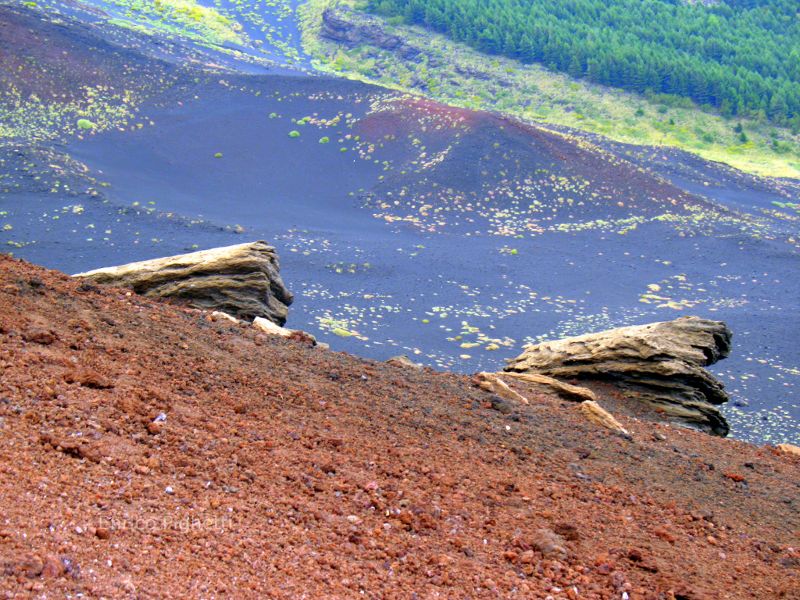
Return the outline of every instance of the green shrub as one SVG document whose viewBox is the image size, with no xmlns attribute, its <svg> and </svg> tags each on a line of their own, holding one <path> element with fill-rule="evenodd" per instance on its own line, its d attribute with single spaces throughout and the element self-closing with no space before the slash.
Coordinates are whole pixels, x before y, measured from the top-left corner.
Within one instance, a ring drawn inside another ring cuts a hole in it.
<svg viewBox="0 0 800 600">
<path fill-rule="evenodd" d="M 299 138 L 301 134 L 300 133 L 300 132 L 296 130 L 293 130 L 288 134 L 290 138 Z"/>
</svg>

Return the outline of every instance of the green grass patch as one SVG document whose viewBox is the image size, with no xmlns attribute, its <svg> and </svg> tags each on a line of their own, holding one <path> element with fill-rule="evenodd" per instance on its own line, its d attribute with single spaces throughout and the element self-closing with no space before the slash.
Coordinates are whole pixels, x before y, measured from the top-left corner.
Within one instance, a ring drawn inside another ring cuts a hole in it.
<svg viewBox="0 0 800 600">
<path fill-rule="evenodd" d="M 144 27 L 189 38 L 205 44 L 220 45 L 230 43 L 242 45 L 246 43 L 241 32 L 242 26 L 221 13 L 215 8 L 203 5 L 193 0 L 106 0 L 109 4 L 122 10 L 123 14 L 115 20 L 118 24 L 136 28 Z"/>
</svg>

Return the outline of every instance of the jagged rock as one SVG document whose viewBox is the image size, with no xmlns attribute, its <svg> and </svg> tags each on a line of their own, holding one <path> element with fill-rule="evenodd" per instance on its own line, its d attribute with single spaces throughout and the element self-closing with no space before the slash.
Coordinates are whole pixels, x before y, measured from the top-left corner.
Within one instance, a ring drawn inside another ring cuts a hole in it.
<svg viewBox="0 0 800 600">
<path fill-rule="evenodd" d="M 180 299 L 197 308 L 218 310 L 249 322 L 256 317 L 263 317 L 279 325 L 285 324 L 293 296 L 280 278 L 278 257 L 274 248 L 262 241 L 242 244 L 99 269 L 74 275 L 98 283 L 130 288 L 144 296 Z"/>
<path fill-rule="evenodd" d="M 366 15 L 357 15 L 352 11 L 345 8 L 327 8 L 323 13 L 320 35 L 325 38 L 350 47 L 362 45 L 367 45 L 394 52 L 406 60 L 413 60 L 421 54 L 420 50 L 408 44 L 400 37 L 386 32 L 380 20 Z"/>
<path fill-rule="evenodd" d="M 792 444 L 787 443 L 777 444 L 777 448 L 784 453 L 789 454 L 800 457 L 800 447 Z"/>
<path fill-rule="evenodd" d="M 481 372 L 475 376 L 476 384 L 482 389 L 490 392 L 504 399 L 523 404 L 529 404 L 528 399 L 512 389 L 496 375 L 492 373 Z"/>
<path fill-rule="evenodd" d="M 234 317 L 224 312 L 218 311 L 214 311 L 209 315 L 209 319 L 214 322 L 224 321 L 229 322 L 235 324 L 240 324 L 240 321 Z"/>
<path fill-rule="evenodd" d="M 721 436 L 727 435 L 729 426 L 717 406 L 729 400 L 722 384 L 703 368 L 727 356 L 730 352 L 732 333 L 724 323 L 693 317 L 684 317 L 676 320 L 621 328 L 529 346 L 521 355 L 510 361 L 505 370 L 510 372 L 537 373 L 560 379 L 596 380 L 614 383 L 626 397 L 645 404 L 666 420 Z"/>
<path fill-rule="evenodd" d="M 256 317 L 252 323 L 254 327 L 264 333 L 281 337 L 289 338 L 292 334 L 293 330 L 280 326 L 269 320 L 261 317 Z"/>
<path fill-rule="evenodd" d="M 630 438 L 630 434 L 616 419 L 613 415 L 604 409 L 595 401 L 588 400 L 580 403 L 580 411 L 589 421 L 608 429 L 627 438 Z"/>
<path fill-rule="evenodd" d="M 311 345 L 317 345 L 316 338 L 311 334 L 305 331 L 289 329 L 275 324 L 267 319 L 260 317 L 256 317 L 253 321 L 253 326 L 264 333 L 298 341 L 309 343 Z"/>
<path fill-rule="evenodd" d="M 594 401 L 597 399 L 595 393 L 587 388 L 582 387 L 569 384 L 548 376 L 537 373 L 519 373 L 510 371 L 502 373 L 504 376 L 513 378 L 523 382 L 547 388 L 550 391 L 554 392 L 559 396 L 567 400 L 582 402 L 585 401 Z"/>
<path fill-rule="evenodd" d="M 412 368 L 417 370 L 421 370 L 424 366 L 422 364 L 413 362 L 408 356 L 404 355 L 399 355 L 390 358 L 385 361 L 388 363 L 397 366 L 407 368 Z"/>
</svg>

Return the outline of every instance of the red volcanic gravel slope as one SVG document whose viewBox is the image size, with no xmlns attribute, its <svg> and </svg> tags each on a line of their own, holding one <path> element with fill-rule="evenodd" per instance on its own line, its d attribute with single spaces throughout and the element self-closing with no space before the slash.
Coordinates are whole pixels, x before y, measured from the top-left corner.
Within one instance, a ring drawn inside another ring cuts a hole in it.
<svg viewBox="0 0 800 600">
<path fill-rule="evenodd" d="M 0 597 L 217 598 L 800 598 L 799 459 L 763 448 L 618 416 L 633 438 L 626 440 L 585 421 L 575 405 L 532 393 L 530 407 L 499 403 L 464 377 L 379 363 L 263 335 L 249 327 L 210 321 L 207 314 L 88 285 L 8 257 L 0 257 Z"/>
</svg>

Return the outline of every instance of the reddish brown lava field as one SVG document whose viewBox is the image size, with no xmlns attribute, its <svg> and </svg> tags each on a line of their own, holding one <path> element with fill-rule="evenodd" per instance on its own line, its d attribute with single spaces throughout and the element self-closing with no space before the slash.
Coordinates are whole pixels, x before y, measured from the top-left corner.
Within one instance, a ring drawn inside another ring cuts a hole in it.
<svg viewBox="0 0 800 600">
<path fill-rule="evenodd" d="M 495 404 L 466 377 L 387 365 L 265 336 L 247 327 L 213 322 L 202 312 L 133 297 L 120 290 L 99 289 L 3 256 L 0 266 L 0 596 L 144 598 L 624 598 L 800 598 L 799 500 L 800 460 L 775 451 L 619 416 L 634 438 L 626 441 L 583 420 L 575 405 L 537 395 L 529 408 Z"/>
</svg>

